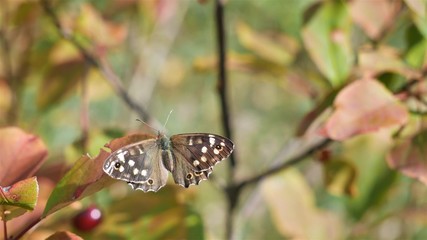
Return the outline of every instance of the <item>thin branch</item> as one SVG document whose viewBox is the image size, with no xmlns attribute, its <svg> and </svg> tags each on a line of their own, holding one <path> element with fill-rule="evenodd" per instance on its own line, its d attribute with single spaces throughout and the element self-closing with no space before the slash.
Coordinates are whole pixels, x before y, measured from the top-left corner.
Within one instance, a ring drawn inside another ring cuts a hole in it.
<svg viewBox="0 0 427 240">
<path fill-rule="evenodd" d="M 224 4 L 222 0 L 215 0 L 215 22 L 217 42 L 218 58 L 218 77 L 217 88 L 220 99 L 222 115 L 222 120 L 225 134 L 228 138 L 232 139 L 232 135 L 231 128 L 227 94 L 227 80 L 226 67 L 227 63 L 226 52 L 226 36 L 224 22 Z M 226 235 L 228 239 L 231 239 L 233 232 L 233 217 L 237 199 L 236 197 L 238 193 L 235 193 L 228 190 L 232 189 L 228 187 L 224 189 L 228 198 L 228 209 L 226 213 L 226 220 L 225 224 L 226 228 Z M 231 154 L 229 164 L 230 162 L 230 167 L 229 176 L 230 184 L 233 185 L 234 178 L 235 174 L 236 163 L 234 155 Z"/>
<path fill-rule="evenodd" d="M 5 219 L 5 214 L 3 213 L 1 214 L 3 215 L 2 218 L 4 233 L 4 239 L 6 240 L 8 238 L 7 229 L 7 221 Z"/>
<path fill-rule="evenodd" d="M 90 121 L 89 114 L 89 99 L 88 90 L 87 71 L 87 67 L 86 70 L 83 76 L 82 75 L 81 88 L 81 100 L 82 98 L 81 107 L 80 121 L 82 134 L 81 140 L 81 144 L 83 151 L 84 152 L 88 152 L 88 148 L 89 128 Z"/>
<path fill-rule="evenodd" d="M 153 120 L 146 109 L 131 98 L 123 86 L 121 80 L 106 63 L 99 60 L 94 56 L 86 49 L 69 33 L 63 28 L 60 22 L 58 17 L 50 4 L 48 0 L 41 0 L 41 4 L 43 8 L 47 14 L 50 18 L 56 29 L 61 36 L 63 38 L 69 42 L 78 49 L 80 53 L 91 66 L 97 69 L 102 73 L 104 77 L 110 84 L 122 100 L 133 110 L 138 114 L 140 118 L 147 122 L 151 122 Z"/>
<path fill-rule="evenodd" d="M 286 161 L 285 161 L 280 165 L 269 169 L 259 174 L 248 179 L 242 181 L 236 185 L 236 188 L 240 189 L 247 185 L 258 182 L 264 178 L 274 174 L 294 165 L 298 163 L 319 150 L 323 149 L 325 147 L 331 143 L 333 141 L 330 139 L 323 139 L 323 140 L 311 147 L 307 149 L 298 155 Z"/>
<path fill-rule="evenodd" d="M 215 0 L 215 16 L 217 37 L 218 51 L 218 81 L 217 86 L 221 104 L 222 116 L 222 120 L 225 133 L 226 137 L 232 139 L 232 133 L 231 128 L 227 94 L 227 79 L 226 66 L 227 62 L 226 53 L 226 36 L 224 22 L 224 8 L 222 0 Z M 231 174 L 234 175 L 234 170 L 236 163 L 234 155 L 231 155 L 230 160 L 230 164 L 232 169 Z"/>
</svg>

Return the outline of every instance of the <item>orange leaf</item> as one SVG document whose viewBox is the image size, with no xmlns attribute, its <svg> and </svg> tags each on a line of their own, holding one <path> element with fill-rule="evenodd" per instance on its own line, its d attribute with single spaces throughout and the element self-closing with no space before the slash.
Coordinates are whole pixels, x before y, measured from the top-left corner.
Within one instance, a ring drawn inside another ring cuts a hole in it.
<svg viewBox="0 0 427 240">
<path fill-rule="evenodd" d="M 362 79 L 351 84 L 344 88 L 338 95 L 334 102 L 335 111 L 325 124 L 324 131 L 327 136 L 335 140 L 344 140 L 356 135 L 375 131 L 381 128 L 390 127 L 405 124 L 408 118 L 408 113 L 405 107 L 382 85 L 376 81 L 371 79 Z"/>
</svg>

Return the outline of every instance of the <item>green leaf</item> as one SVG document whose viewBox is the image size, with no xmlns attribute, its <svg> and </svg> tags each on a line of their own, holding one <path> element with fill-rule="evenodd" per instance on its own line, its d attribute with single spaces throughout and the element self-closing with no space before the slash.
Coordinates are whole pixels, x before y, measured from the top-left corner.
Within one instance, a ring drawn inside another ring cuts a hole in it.
<svg viewBox="0 0 427 240">
<path fill-rule="evenodd" d="M 39 188 L 36 176 L 17 182 L 11 186 L 5 187 L 1 187 L 0 198 L 0 209 L 2 217 L 7 221 L 19 216 L 29 211 L 33 211 L 37 203 Z"/>
<path fill-rule="evenodd" d="M 282 173 L 270 177 L 264 180 L 261 185 L 262 193 L 269 208 L 275 225 L 278 230 L 283 236 L 290 237 L 290 239 L 342 239 L 344 233 L 342 225 L 338 216 L 326 211 L 320 209 L 316 207 L 314 193 L 301 174 L 296 169 L 288 169 Z"/>
<path fill-rule="evenodd" d="M 103 173 L 102 166 L 105 160 L 110 154 L 102 149 L 100 153 L 96 158 L 93 159 L 88 156 L 82 156 L 74 165 L 71 170 L 67 172 L 65 176 L 62 178 L 53 191 L 48 200 L 42 216 L 45 217 L 62 208 L 67 206 L 72 203 L 92 194 L 100 190 L 114 181 Z"/>
<path fill-rule="evenodd" d="M 182 187 L 175 185 L 167 185 L 161 191 L 154 193 L 143 193 L 140 191 L 133 191 L 125 198 L 118 199 L 110 205 L 111 207 L 107 209 L 108 215 L 104 220 L 100 230 L 95 237 L 97 239 L 105 239 L 126 234 L 125 237 L 130 239 L 135 237 L 147 239 L 204 239 L 203 230 L 203 226 L 201 217 L 182 201 Z M 85 239 L 86 235 L 82 235 Z"/>
<path fill-rule="evenodd" d="M 349 75 L 354 61 L 354 55 L 351 48 L 350 36 L 351 30 L 351 24 L 349 14 L 344 4 L 338 1 L 328 1 L 321 6 L 303 29 L 302 33 L 305 46 L 315 64 L 322 74 L 327 78 L 331 85 L 335 87 L 343 84 Z"/>
</svg>

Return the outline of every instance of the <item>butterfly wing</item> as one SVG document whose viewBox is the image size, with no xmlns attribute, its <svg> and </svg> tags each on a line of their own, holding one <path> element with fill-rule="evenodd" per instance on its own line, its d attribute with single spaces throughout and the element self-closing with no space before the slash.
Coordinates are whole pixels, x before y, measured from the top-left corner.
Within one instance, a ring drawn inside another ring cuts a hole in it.
<svg viewBox="0 0 427 240">
<path fill-rule="evenodd" d="M 104 172 L 113 178 L 125 181 L 131 185 L 133 189 L 139 189 L 145 192 L 150 191 L 157 191 L 166 184 L 168 173 L 161 160 L 161 152 L 155 139 L 149 139 L 134 144 L 128 145 L 113 152 L 106 160 L 103 167 Z"/>
<path fill-rule="evenodd" d="M 232 141 L 224 137 L 212 134 L 196 133 L 194 134 L 181 134 L 175 135 L 170 138 L 172 146 L 173 160 L 173 165 L 172 174 L 175 182 L 185 187 L 193 184 L 197 185 L 200 181 L 208 179 L 214 165 L 228 157 L 234 151 L 234 145 Z"/>
</svg>

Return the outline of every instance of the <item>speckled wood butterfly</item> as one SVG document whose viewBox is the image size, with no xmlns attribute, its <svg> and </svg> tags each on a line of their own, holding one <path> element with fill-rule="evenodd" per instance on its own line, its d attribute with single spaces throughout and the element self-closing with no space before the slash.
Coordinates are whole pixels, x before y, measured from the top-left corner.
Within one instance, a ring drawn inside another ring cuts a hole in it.
<svg viewBox="0 0 427 240">
<path fill-rule="evenodd" d="M 164 135 L 159 133 L 157 137 L 150 138 L 142 141 L 127 145 L 113 152 L 105 161 L 103 168 L 104 172 L 113 178 L 125 181 L 134 189 L 138 189 L 145 192 L 152 191 L 156 192 L 167 183 L 168 171 L 172 173 L 174 182 L 187 188 L 194 184 L 198 185 L 200 181 L 208 179 L 214 165 L 228 157 L 234 151 L 234 145 L 232 141 L 224 137 L 212 134 L 202 133 L 176 134 L 168 138 Z"/>
</svg>

